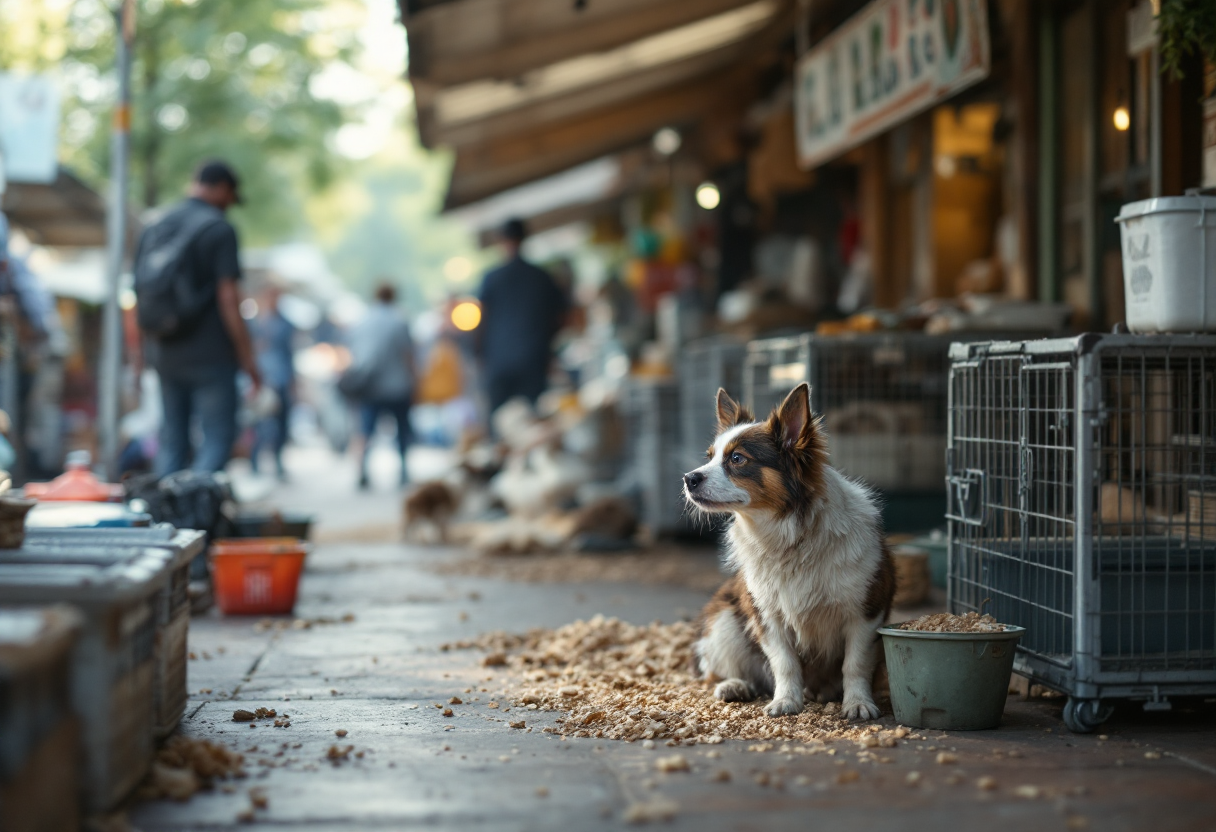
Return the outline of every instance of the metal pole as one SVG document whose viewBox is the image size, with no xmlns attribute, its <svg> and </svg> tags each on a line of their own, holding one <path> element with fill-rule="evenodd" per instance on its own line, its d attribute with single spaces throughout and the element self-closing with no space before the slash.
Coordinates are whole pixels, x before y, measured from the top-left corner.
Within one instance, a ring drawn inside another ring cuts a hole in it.
<svg viewBox="0 0 1216 832">
<path fill-rule="evenodd" d="M 131 47 L 134 30 L 134 5 L 132 0 L 121 0 L 115 15 L 117 29 L 116 58 L 119 92 L 112 123 L 110 189 L 107 217 L 107 275 L 99 372 L 99 467 L 108 481 L 115 481 L 118 475 L 119 443 L 119 404 L 123 338 L 119 291 L 124 262 L 127 233 L 127 200 L 129 165 Z"/>
</svg>

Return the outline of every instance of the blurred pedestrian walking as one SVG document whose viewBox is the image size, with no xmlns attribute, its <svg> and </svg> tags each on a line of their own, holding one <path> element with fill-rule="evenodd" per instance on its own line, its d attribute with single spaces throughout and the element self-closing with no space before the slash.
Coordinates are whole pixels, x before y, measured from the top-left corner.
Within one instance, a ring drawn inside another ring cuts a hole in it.
<svg viewBox="0 0 1216 832">
<path fill-rule="evenodd" d="M 263 384 L 276 395 L 279 404 L 272 415 L 261 419 L 255 427 L 254 439 L 250 452 L 250 461 L 253 472 L 258 474 L 261 452 L 268 449 L 272 455 L 276 475 L 281 482 L 287 479 L 282 457 L 283 450 L 289 438 L 290 416 L 294 398 L 294 348 L 295 328 L 283 315 L 279 307 L 282 290 L 270 283 L 263 292 L 251 327 L 258 367 L 261 373 Z"/>
<path fill-rule="evenodd" d="M 405 485 L 408 481 L 406 458 L 411 438 L 410 415 L 411 402 L 417 376 L 415 366 L 413 345 L 408 325 L 395 306 L 396 290 L 390 283 L 384 282 L 375 291 L 375 301 L 362 320 L 352 328 L 349 340 L 351 364 L 339 381 L 340 390 L 359 405 L 362 439 L 358 485 L 361 490 L 370 487 L 368 464 L 371 445 L 381 415 L 388 414 L 396 420 L 397 446 L 401 463 L 400 484 Z"/>
<path fill-rule="evenodd" d="M 230 457 L 237 430 L 237 372 L 242 369 L 249 375 L 255 392 L 261 383 L 248 330 L 239 310 L 241 299 L 237 232 L 224 216 L 228 208 L 241 202 L 238 176 L 227 163 L 213 159 L 198 166 L 187 199 L 169 209 L 143 232 L 137 249 L 134 269 L 140 327 L 144 334 L 148 363 L 159 373 L 163 406 L 163 423 L 155 471 L 162 476 L 188 467 L 211 473 L 223 469 Z M 192 449 L 191 433 L 197 420 L 202 442 Z"/>
<path fill-rule="evenodd" d="M 533 406 L 546 387 L 553 338 L 561 327 L 568 307 L 567 298 L 547 272 L 522 258 L 521 247 L 527 233 L 523 220 L 510 219 L 500 232 L 507 262 L 485 274 L 479 298 L 482 309 L 482 319 L 478 329 L 477 352 L 483 367 L 490 415 L 507 400 L 524 396 Z"/>
</svg>

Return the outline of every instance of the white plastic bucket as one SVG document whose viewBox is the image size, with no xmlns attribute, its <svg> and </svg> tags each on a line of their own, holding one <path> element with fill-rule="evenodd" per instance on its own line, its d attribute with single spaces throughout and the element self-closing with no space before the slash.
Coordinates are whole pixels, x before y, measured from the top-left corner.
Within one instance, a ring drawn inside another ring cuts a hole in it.
<svg viewBox="0 0 1216 832">
<path fill-rule="evenodd" d="M 1120 223 L 1127 327 L 1134 333 L 1183 332 L 1216 332 L 1216 197 L 1190 195 L 1179 197 L 1162 197 L 1125 204 L 1115 221 Z"/>
</svg>

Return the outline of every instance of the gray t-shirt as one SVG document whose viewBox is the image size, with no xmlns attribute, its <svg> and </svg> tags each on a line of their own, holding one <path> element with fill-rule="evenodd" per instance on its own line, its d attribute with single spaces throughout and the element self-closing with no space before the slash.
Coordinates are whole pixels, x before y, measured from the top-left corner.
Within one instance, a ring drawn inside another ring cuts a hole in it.
<svg viewBox="0 0 1216 832">
<path fill-rule="evenodd" d="M 239 280 L 241 276 L 236 230 L 226 219 L 217 219 L 192 242 L 187 252 L 195 288 L 201 295 L 210 294 L 210 300 L 197 320 L 182 333 L 167 339 L 147 339 L 148 362 L 163 376 L 190 378 L 217 373 L 235 372 L 238 366 L 235 346 L 222 321 L 216 299 L 216 290 L 221 279 Z M 214 210 L 199 200 L 190 198 L 171 211 Z"/>
<path fill-rule="evenodd" d="M 371 368 L 374 380 L 368 395 L 369 400 L 375 402 L 390 402 L 405 399 L 411 395 L 414 385 L 409 362 L 413 349 L 408 325 L 393 306 L 376 302 L 353 328 L 348 338 L 353 368 Z"/>
</svg>

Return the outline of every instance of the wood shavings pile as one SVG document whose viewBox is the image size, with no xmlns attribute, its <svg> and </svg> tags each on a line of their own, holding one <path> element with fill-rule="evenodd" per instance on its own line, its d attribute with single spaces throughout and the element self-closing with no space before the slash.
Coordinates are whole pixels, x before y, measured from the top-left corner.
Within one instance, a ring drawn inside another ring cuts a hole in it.
<svg viewBox="0 0 1216 832">
<path fill-rule="evenodd" d="M 173 735 L 158 753 L 147 778 L 139 790 L 138 797 L 144 800 L 167 798 L 180 801 L 187 800 L 200 790 L 210 788 L 216 779 L 245 778 L 244 756 L 222 745 L 205 740 Z"/>
<path fill-rule="evenodd" d="M 963 633 L 1004 632 L 1006 625 L 997 622 L 991 615 L 969 612 L 961 615 L 942 613 L 929 614 L 915 620 L 897 625 L 898 629 L 910 631 L 926 632 Z"/>
<path fill-rule="evenodd" d="M 823 743 L 835 740 L 852 740 L 864 747 L 891 747 L 910 734 L 906 728 L 886 729 L 872 723 L 851 724 L 839 716 L 839 703 L 810 703 L 798 717 L 771 718 L 764 713 L 765 699 L 750 703 L 723 703 L 714 698 L 710 686 L 694 675 L 692 647 L 696 637 L 695 625 L 683 622 L 638 626 L 598 615 L 588 621 L 578 621 L 554 630 L 534 630 L 522 636 L 493 631 L 474 640 L 445 644 L 442 649 L 482 649 L 498 665 L 504 665 L 516 676 L 506 684 L 515 706 L 536 710 L 565 712 L 558 729 L 543 729 L 568 736 L 664 743 L 668 745 L 716 744 L 730 738 L 812 743 L 802 754 L 828 750 Z"/>
<path fill-rule="evenodd" d="M 492 558 L 476 557 L 436 562 L 432 568 L 440 574 L 495 578 L 520 582 L 543 583 L 622 582 L 677 586 L 706 591 L 716 590 L 724 580 L 715 553 L 709 550 L 671 548 L 634 553 L 501 555 Z"/>
</svg>

